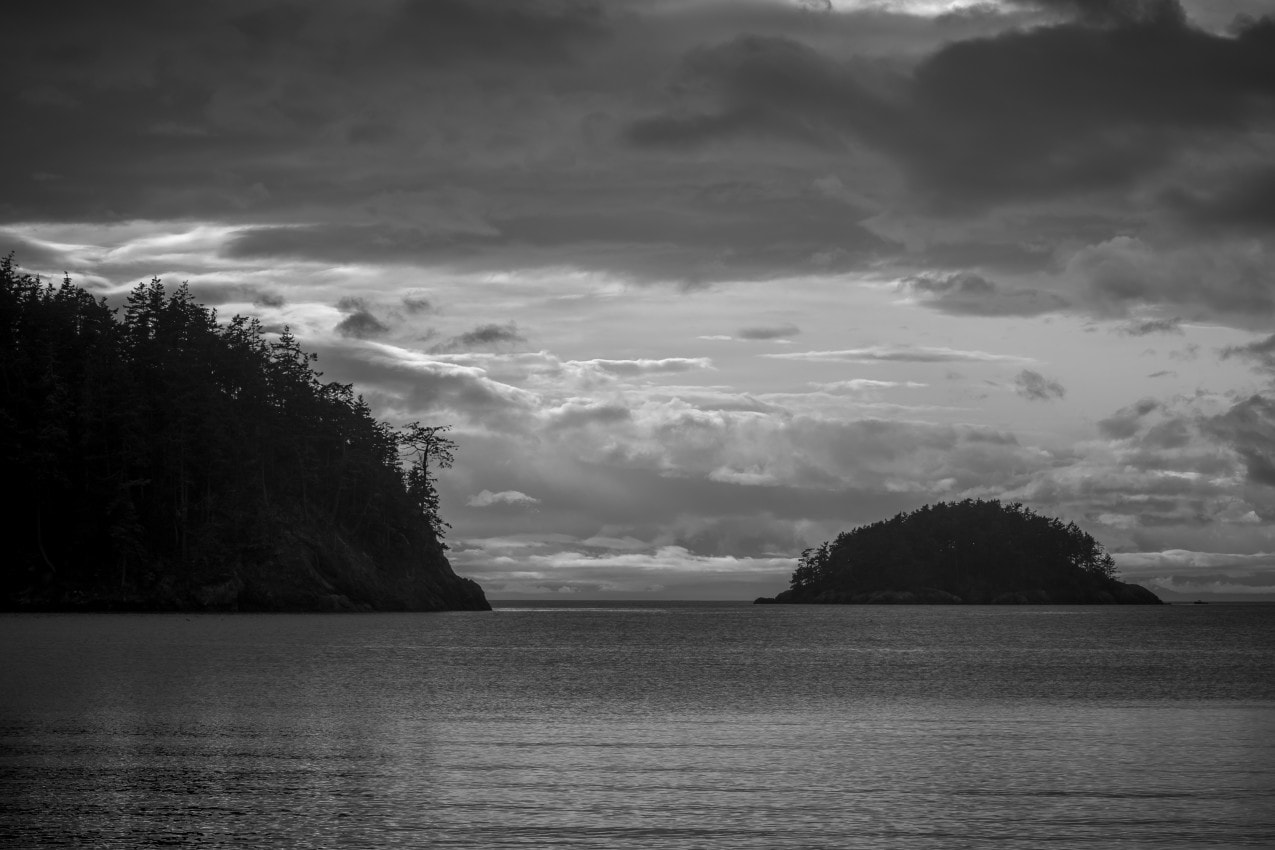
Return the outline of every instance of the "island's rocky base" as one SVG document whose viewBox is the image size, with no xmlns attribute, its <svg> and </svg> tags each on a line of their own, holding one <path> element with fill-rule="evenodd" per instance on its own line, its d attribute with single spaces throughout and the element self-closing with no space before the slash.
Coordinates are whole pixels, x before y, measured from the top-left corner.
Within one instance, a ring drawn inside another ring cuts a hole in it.
<svg viewBox="0 0 1275 850">
<path fill-rule="evenodd" d="M 218 558 L 202 561 L 197 556 L 184 563 L 135 564 L 125 573 L 111 571 L 96 582 L 61 583 L 53 576 L 0 600 L 0 609 L 12 611 L 197 611 L 288 612 L 491 610 L 480 586 L 472 580 L 455 575 L 442 549 L 433 539 L 418 540 L 390 558 L 372 556 L 350 544 L 338 530 L 296 525 L 281 529 L 268 545 L 238 548 L 230 558 L 221 546 Z"/>
<path fill-rule="evenodd" d="M 1102 586 L 1060 590 L 1032 589 L 1009 591 L 970 590 L 959 595 L 938 588 L 894 589 L 859 593 L 831 590 L 803 594 L 790 589 L 772 597 L 759 597 L 754 604 L 901 604 L 906 605 L 929 604 L 1020 605 L 1123 604 L 1163 604 L 1162 600 L 1151 591 L 1139 585 L 1111 580 Z"/>
</svg>

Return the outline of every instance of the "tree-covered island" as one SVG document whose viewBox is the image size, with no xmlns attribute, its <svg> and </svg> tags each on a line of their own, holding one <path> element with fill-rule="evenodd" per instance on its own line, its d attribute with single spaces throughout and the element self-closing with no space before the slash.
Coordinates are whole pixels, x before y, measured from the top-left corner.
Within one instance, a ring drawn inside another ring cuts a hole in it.
<svg viewBox="0 0 1275 850">
<path fill-rule="evenodd" d="M 453 447 L 444 427 L 412 424 L 396 429 L 376 418 L 350 385 L 324 381 L 291 333 L 269 334 L 256 320 L 238 316 L 223 324 L 183 286 L 169 292 L 158 279 L 134 288 L 121 312 L 65 279 L 60 286 L 20 273 L 10 256 L 0 264 L 0 466 L 9 500 L 0 520 L 6 553 L 0 571 L 0 610 L 425 610 L 490 608 L 478 584 L 455 575 L 445 555 L 434 470 L 450 464 Z"/>
<path fill-rule="evenodd" d="M 846 604 L 1161 604 L 1160 598 L 1142 586 L 1118 581 L 1113 559 L 1096 540 L 1073 524 L 1037 514 L 1019 504 L 1003 504 L 997 500 L 968 500 L 930 505 L 842 533 L 833 540 L 803 551 L 789 588 L 772 599 L 763 597 L 756 602 Z"/>
</svg>

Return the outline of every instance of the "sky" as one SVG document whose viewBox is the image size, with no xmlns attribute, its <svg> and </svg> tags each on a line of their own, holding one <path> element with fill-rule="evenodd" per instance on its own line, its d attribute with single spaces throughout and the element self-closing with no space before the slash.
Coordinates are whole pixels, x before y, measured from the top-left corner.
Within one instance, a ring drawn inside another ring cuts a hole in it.
<svg viewBox="0 0 1275 850">
<path fill-rule="evenodd" d="M 1272 0 L 377 0 L 277 0 L 49 2 L 8 11 L 0 84 L 8 125 L 0 144 L 0 248 L 28 271 L 71 279 L 114 303 L 140 281 L 184 282 L 222 317 L 255 315 L 274 331 L 290 326 L 329 379 L 354 383 L 382 419 L 450 425 L 459 451 L 439 484 L 453 567 L 483 584 L 490 598 L 747 599 L 784 590 L 798 554 L 842 531 L 935 501 L 993 497 L 1076 523 L 1111 551 L 1123 576 L 1171 599 L 1275 599 L 1275 23 Z"/>
</svg>

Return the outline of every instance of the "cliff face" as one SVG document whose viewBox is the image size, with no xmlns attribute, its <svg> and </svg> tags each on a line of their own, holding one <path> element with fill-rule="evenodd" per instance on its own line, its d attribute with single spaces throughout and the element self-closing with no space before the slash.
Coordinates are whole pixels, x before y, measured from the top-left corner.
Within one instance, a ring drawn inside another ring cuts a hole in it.
<svg viewBox="0 0 1275 850">
<path fill-rule="evenodd" d="M 264 560 L 247 566 L 241 571 L 242 587 L 234 600 L 226 600 L 240 610 L 388 610 L 417 611 L 456 610 L 491 610 L 479 584 L 456 575 L 437 540 L 420 540 L 377 559 L 331 530 L 296 527 L 286 530 Z"/>
<path fill-rule="evenodd" d="M 1074 525 L 1034 513 L 1018 504 L 1004 505 L 997 501 L 967 500 L 957 503 L 941 503 L 855 529 L 803 553 L 788 590 L 762 602 L 832 604 L 1161 604 L 1155 594 L 1143 587 L 1118 581 L 1114 561 L 1097 541 Z"/>
<path fill-rule="evenodd" d="M 183 562 L 159 561 L 135 563 L 120 571 L 96 571 L 94 579 L 86 579 L 84 571 L 65 577 L 44 572 L 8 596 L 0 609 L 41 611 L 402 611 L 491 610 L 479 584 L 455 574 L 438 542 L 426 535 L 414 541 L 403 540 L 391 551 L 372 554 L 337 530 L 306 522 L 281 524 L 269 541 L 235 546 L 224 545 Z"/>
</svg>

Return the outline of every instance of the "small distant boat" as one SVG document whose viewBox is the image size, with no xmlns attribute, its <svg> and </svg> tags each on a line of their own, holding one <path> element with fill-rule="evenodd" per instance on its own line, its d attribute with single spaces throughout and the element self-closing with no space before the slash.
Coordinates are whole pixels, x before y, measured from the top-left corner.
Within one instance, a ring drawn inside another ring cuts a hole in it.
<svg viewBox="0 0 1275 850">
<path fill-rule="evenodd" d="M 1193 604 L 1198 605 L 1204 605 L 1209 604 L 1208 602 L 1201 600 L 1198 599 L 1193 602 Z"/>
</svg>

